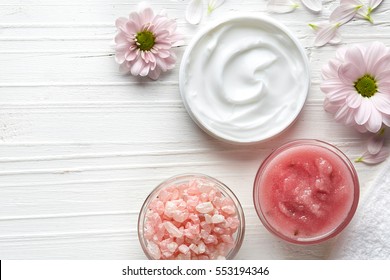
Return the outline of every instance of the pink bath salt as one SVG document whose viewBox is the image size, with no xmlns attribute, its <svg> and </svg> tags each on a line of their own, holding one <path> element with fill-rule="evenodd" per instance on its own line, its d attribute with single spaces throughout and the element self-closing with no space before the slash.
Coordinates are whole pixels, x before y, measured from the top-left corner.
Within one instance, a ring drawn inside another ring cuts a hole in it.
<svg viewBox="0 0 390 280">
<path fill-rule="evenodd" d="M 187 199 L 187 209 L 190 205 L 192 207 L 196 207 L 199 203 L 199 197 L 197 196 L 188 196 Z"/>
<path fill-rule="evenodd" d="M 191 214 L 190 213 L 189 218 L 194 224 L 199 224 L 200 222 L 199 216 L 196 214 Z"/>
<path fill-rule="evenodd" d="M 206 244 L 205 246 L 204 242 L 200 241 L 197 246 L 198 246 L 198 253 L 201 254 L 205 253 L 206 251 Z"/>
<path fill-rule="evenodd" d="M 165 222 L 164 224 L 165 228 L 169 234 L 173 236 L 173 237 L 177 237 L 179 238 L 183 236 L 183 232 L 179 230 L 180 229 L 176 227 L 173 223 L 169 222 Z"/>
<path fill-rule="evenodd" d="M 204 215 L 205 221 L 207 224 L 212 224 L 213 223 L 212 218 L 212 216 L 208 214 L 206 214 Z"/>
<path fill-rule="evenodd" d="M 213 226 L 209 224 L 204 221 L 205 222 L 201 222 L 200 224 L 201 228 L 209 233 L 211 233 Z"/>
<path fill-rule="evenodd" d="M 175 242 L 169 242 L 171 243 L 167 244 L 167 248 L 170 252 L 174 253 L 178 247 L 179 245 Z"/>
<path fill-rule="evenodd" d="M 198 255 L 198 260 L 209 260 L 210 258 L 208 256 L 204 255 L 200 255 L 199 257 Z"/>
<path fill-rule="evenodd" d="M 199 250 L 197 245 L 193 244 L 192 243 L 189 247 L 189 249 L 195 253 L 195 254 L 199 254 Z"/>
<path fill-rule="evenodd" d="M 220 215 L 216 214 L 212 216 L 212 223 L 215 224 L 221 223 L 225 221 L 225 217 L 222 215 Z"/>
<path fill-rule="evenodd" d="M 188 219 L 189 214 L 188 210 L 180 211 L 182 210 L 176 210 L 173 214 L 173 219 L 177 222 L 182 223 Z"/>
<path fill-rule="evenodd" d="M 210 202 L 202 202 L 204 203 L 200 203 L 196 206 L 196 210 L 200 213 L 204 213 L 203 214 L 209 213 L 214 210 L 214 207 L 212 203 Z"/>
<path fill-rule="evenodd" d="M 209 197 L 207 193 L 202 193 L 200 196 L 200 200 L 203 202 L 208 202 L 209 201 Z"/>
<path fill-rule="evenodd" d="M 162 189 L 155 199 L 150 203 L 149 210 L 146 216 L 144 231 L 144 236 L 148 245 L 147 247 L 148 251 L 152 250 L 151 257 L 155 259 L 175 259 L 179 260 L 198 259 L 215 259 L 221 256 L 226 256 L 230 251 L 234 244 L 235 238 L 234 236 L 239 225 L 239 221 L 234 203 L 230 198 L 226 198 L 214 185 L 195 180 L 186 184 L 182 184 L 178 186 L 172 185 L 165 189 Z"/>
<path fill-rule="evenodd" d="M 205 240 L 204 238 L 204 243 L 207 244 L 217 244 L 218 242 L 217 238 L 213 235 L 209 235 Z"/>
<path fill-rule="evenodd" d="M 149 242 L 147 246 L 147 248 L 151 256 L 155 259 L 160 259 L 161 257 L 161 252 L 159 247 L 156 243 L 152 242 Z"/>
<path fill-rule="evenodd" d="M 217 226 L 213 228 L 213 232 L 217 234 L 215 235 L 221 235 L 225 233 L 225 229 L 224 229 L 220 227 Z"/>
<path fill-rule="evenodd" d="M 207 239 L 207 238 L 210 234 L 210 233 L 203 229 L 200 231 L 200 237 L 203 239 Z"/>
<path fill-rule="evenodd" d="M 145 238 L 149 239 L 153 238 L 154 234 L 155 236 L 155 231 L 154 226 L 150 223 L 146 223 L 144 230 L 144 232 Z"/>
<path fill-rule="evenodd" d="M 188 253 L 190 249 L 187 245 L 183 244 L 179 246 L 178 249 L 182 254 L 186 254 Z"/>
<path fill-rule="evenodd" d="M 232 215 L 236 213 L 235 208 L 233 205 L 229 205 L 221 207 L 221 210 L 225 213 L 229 215 Z"/>
<path fill-rule="evenodd" d="M 222 238 L 223 242 L 230 244 L 233 244 L 234 243 L 234 239 L 233 238 L 231 235 L 221 235 L 221 240 Z"/>
</svg>

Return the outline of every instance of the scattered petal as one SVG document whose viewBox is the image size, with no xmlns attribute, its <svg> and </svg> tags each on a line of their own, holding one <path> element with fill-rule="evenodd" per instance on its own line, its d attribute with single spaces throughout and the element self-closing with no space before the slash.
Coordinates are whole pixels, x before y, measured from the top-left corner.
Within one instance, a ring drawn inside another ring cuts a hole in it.
<svg viewBox="0 0 390 280">
<path fill-rule="evenodd" d="M 352 20 L 358 11 L 362 6 L 362 5 L 349 4 L 345 4 L 337 7 L 331 14 L 329 20 L 330 22 L 335 23 L 342 25 Z"/>
<path fill-rule="evenodd" d="M 369 153 L 368 151 L 364 153 L 361 157 L 355 160 L 355 162 L 360 163 L 360 162 L 365 163 L 371 165 L 377 164 L 382 162 L 386 160 L 390 154 L 390 149 L 385 147 L 378 153 L 374 155 Z"/>
<path fill-rule="evenodd" d="M 304 5 L 309 9 L 315 12 L 318 12 L 322 10 L 322 0 L 301 0 Z"/>
<path fill-rule="evenodd" d="M 209 0 L 208 4 L 208 8 L 207 9 L 209 14 L 211 14 L 213 11 L 219 7 L 224 4 L 225 0 Z"/>
<path fill-rule="evenodd" d="M 384 0 L 369 0 L 368 3 L 368 7 L 370 8 L 368 8 L 370 12 L 377 8 L 382 2 Z"/>
<path fill-rule="evenodd" d="M 286 13 L 294 11 L 298 6 L 298 4 L 293 1 L 289 0 L 269 0 L 267 6 L 267 10 L 274 13 Z"/>
<path fill-rule="evenodd" d="M 190 2 L 187 6 L 186 13 L 186 20 L 191 24 L 195 24 L 193 25 L 199 24 L 202 18 L 203 12 L 203 1 L 201 0 L 190 0 Z"/>
<path fill-rule="evenodd" d="M 384 136 L 385 129 L 383 127 L 379 132 L 370 137 L 367 143 L 367 150 L 371 155 L 375 155 L 379 153 L 381 150 L 384 144 L 385 137 Z"/>
<path fill-rule="evenodd" d="M 326 44 L 331 41 L 336 37 L 338 29 L 340 25 L 339 24 L 329 23 L 328 22 L 327 26 L 319 30 L 317 34 L 316 38 L 314 42 L 314 45 L 318 47 L 324 46 Z"/>
</svg>

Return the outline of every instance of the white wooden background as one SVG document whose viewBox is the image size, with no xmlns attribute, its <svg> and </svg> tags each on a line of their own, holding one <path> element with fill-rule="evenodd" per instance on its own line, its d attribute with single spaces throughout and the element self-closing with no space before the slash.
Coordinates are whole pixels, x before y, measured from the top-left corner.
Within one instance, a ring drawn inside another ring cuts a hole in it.
<svg viewBox="0 0 390 280">
<path fill-rule="evenodd" d="M 271 16 L 288 25 L 304 46 L 310 60 L 312 83 L 308 100 L 296 124 L 278 138 L 266 143 L 249 146 L 238 146 L 223 143 L 208 136 L 195 125 L 186 112 L 181 100 L 178 87 L 178 67 L 155 82 L 119 74 L 110 46 L 115 31 L 114 20 L 135 9 L 138 1 L 114 0 L 0 0 L 0 259 L 146 259 L 138 243 L 136 226 L 139 209 L 149 192 L 162 180 L 179 173 L 200 172 L 213 176 L 230 186 L 242 202 L 247 220 L 245 241 L 236 259 L 325 259 L 333 243 L 305 247 L 290 245 L 275 239 L 264 229 L 254 211 L 252 200 L 252 185 L 256 171 L 263 159 L 276 147 L 289 140 L 301 138 L 317 138 L 335 144 L 353 160 L 361 154 L 367 137 L 337 123 L 322 109 L 323 95 L 319 89 L 321 67 L 335 54 L 336 46 L 313 48 L 313 35 L 307 23 L 326 19 L 339 1 L 326 1 L 323 13 L 315 15 L 303 8 L 289 14 Z M 365 21 L 354 21 L 341 28 L 343 44 L 380 40 L 390 46 L 390 1 L 384 1 L 373 15 L 376 24 L 372 25 Z M 227 0 L 225 4 L 203 20 L 201 26 L 229 14 L 248 13 L 260 16 L 266 14 L 266 0 Z M 184 21 L 184 12 L 188 1 L 176 0 L 164 1 L 151 1 L 155 10 L 166 9 L 170 17 L 177 18 L 179 30 L 186 35 L 186 44 L 199 27 L 192 27 Z M 363 194 L 380 167 L 356 164 Z M 178 63 L 185 49 L 184 45 L 178 49 Z"/>
</svg>

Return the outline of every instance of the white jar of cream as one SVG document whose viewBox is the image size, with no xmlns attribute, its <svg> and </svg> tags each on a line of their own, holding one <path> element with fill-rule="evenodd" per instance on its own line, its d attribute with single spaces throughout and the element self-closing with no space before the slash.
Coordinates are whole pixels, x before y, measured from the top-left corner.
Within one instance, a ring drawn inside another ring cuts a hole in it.
<svg viewBox="0 0 390 280">
<path fill-rule="evenodd" d="M 305 102 L 309 90 L 310 80 L 308 62 L 305 52 L 295 37 L 282 25 L 274 20 L 264 17 L 247 16 L 231 18 L 215 24 L 196 35 L 187 48 L 183 57 L 180 70 L 180 91 L 185 107 L 192 118 L 201 128 L 214 137 L 234 143 L 254 143 L 266 140 L 280 133 L 292 124 L 299 114 Z"/>
</svg>

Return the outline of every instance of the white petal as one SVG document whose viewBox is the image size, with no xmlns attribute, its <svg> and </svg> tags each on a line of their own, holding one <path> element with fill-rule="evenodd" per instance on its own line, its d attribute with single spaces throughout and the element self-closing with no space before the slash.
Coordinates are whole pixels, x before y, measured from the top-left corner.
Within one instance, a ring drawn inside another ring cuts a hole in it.
<svg viewBox="0 0 390 280">
<path fill-rule="evenodd" d="M 368 2 L 369 10 L 371 10 L 371 11 L 375 9 L 380 5 L 383 0 L 369 0 Z"/>
<path fill-rule="evenodd" d="M 370 154 L 369 152 L 365 152 L 363 155 L 363 156 L 356 160 L 356 162 L 362 162 L 368 164 L 377 164 L 382 162 L 386 160 L 390 154 L 390 149 L 383 147 L 380 152 L 374 155 Z"/>
<path fill-rule="evenodd" d="M 318 31 L 316 38 L 314 42 L 314 45 L 318 47 L 322 46 L 326 44 L 335 38 L 339 25 L 330 23 L 326 27 Z"/>
<path fill-rule="evenodd" d="M 360 7 L 353 4 L 347 4 L 339 6 L 331 13 L 329 20 L 333 23 L 336 23 L 340 25 L 342 25 L 348 22 L 353 19 Z"/>
<path fill-rule="evenodd" d="M 209 0 L 208 5 L 208 12 L 211 13 L 216 9 L 222 5 L 223 3 L 224 5 L 225 0 Z"/>
<path fill-rule="evenodd" d="M 301 0 L 304 5 L 309 9 L 315 12 L 318 12 L 322 10 L 322 0 Z"/>
<path fill-rule="evenodd" d="M 290 0 L 269 0 L 267 5 L 267 9 L 269 12 L 278 13 L 287 13 L 292 11 L 296 9 L 298 6 L 296 3 Z"/>
<path fill-rule="evenodd" d="M 375 155 L 380 152 L 384 144 L 385 137 L 384 136 L 384 129 L 381 129 L 379 133 L 375 134 L 369 138 L 368 142 L 367 143 L 367 150 L 370 154 Z"/>
<path fill-rule="evenodd" d="M 186 20 L 191 24 L 199 24 L 201 20 L 203 12 L 203 4 L 202 0 L 191 0 L 187 7 L 186 12 Z"/>
</svg>

